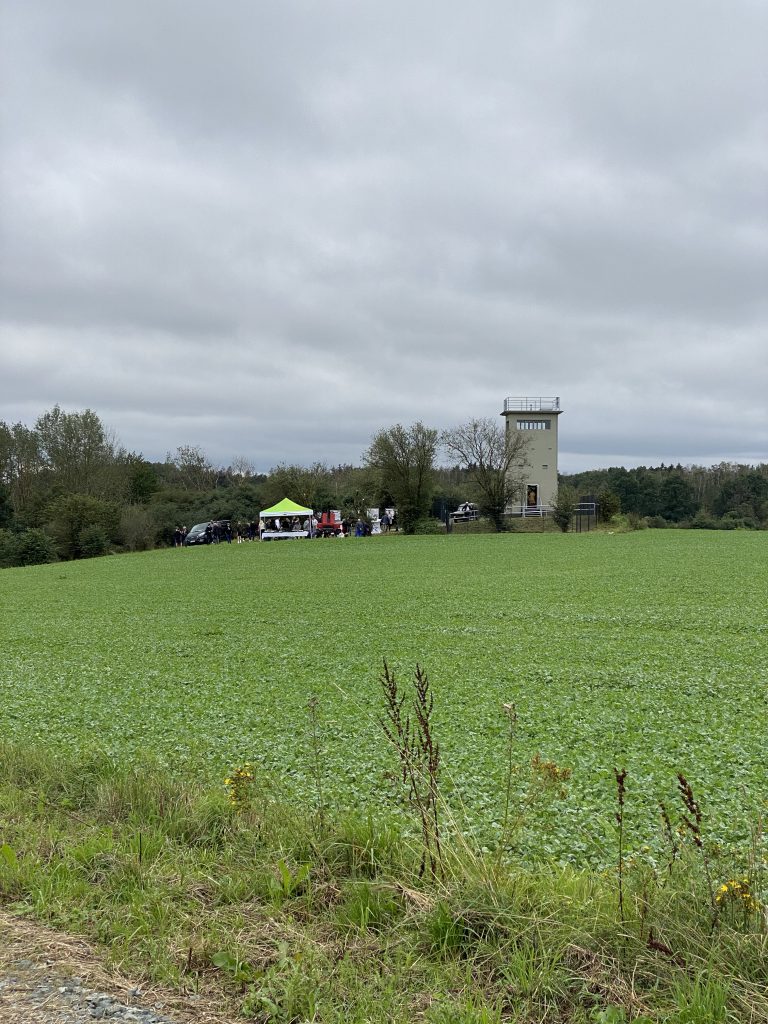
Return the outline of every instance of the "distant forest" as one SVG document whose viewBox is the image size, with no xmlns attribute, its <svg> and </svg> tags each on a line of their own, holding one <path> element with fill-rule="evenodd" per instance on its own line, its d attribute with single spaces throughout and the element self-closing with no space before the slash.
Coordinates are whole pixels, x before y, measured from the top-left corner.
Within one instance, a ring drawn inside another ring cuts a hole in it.
<svg viewBox="0 0 768 1024">
<path fill-rule="evenodd" d="M 91 557 L 119 551 L 140 551 L 172 544 L 175 528 L 216 519 L 246 524 L 257 518 L 260 511 L 286 495 L 317 510 L 338 509 L 351 518 L 364 517 L 368 508 L 390 506 L 394 500 L 376 467 L 316 463 L 310 466 L 278 464 L 266 474 L 256 473 L 246 458 L 236 458 L 229 467 L 214 467 L 200 448 L 184 445 L 157 463 L 124 449 L 93 411 L 66 413 L 57 406 L 40 416 L 33 427 L 0 422 L 0 567 Z M 560 476 L 560 485 L 578 500 L 597 500 L 604 522 L 621 516 L 627 526 L 661 528 L 768 529 L 768 463 L 754 466 L 723 463 L 710 467 L 676 465 L 631 469 L 618 467 Z M 473 467 L 434 466 L 431 471 L 431 513 L 434 527 L 463 501 L 473 500 Z"/>
</svg>

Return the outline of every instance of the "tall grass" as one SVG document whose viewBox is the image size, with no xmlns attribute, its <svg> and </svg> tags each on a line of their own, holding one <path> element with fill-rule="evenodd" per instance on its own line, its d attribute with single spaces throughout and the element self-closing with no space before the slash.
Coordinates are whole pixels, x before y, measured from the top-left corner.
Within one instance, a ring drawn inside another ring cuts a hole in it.
<svg viewBox="0 0 768 1024">
<path fill-rule="evenodd" d="M 12 910 L 82 934 L 103 945 L 105 956 L 127 973 L 210 995 L 260 1022 L 423 1021 L 427 1022 L 578 1021 L 610 1024 L 635 1019 L 683 1024 L 768 1020 L 768 941 L 764 908 L 753 890 L 754 907 L 730 888 L 713 923 L 711 886 L 698 845 L 683 836 L 666 863 L 655 864 L 631 853 L 631 837 L 622 836 L 622 908 L 617 901 L 617 874 L 550 865 L 531 869 L 479 849 L 453 828 L 441 834 L 441 872 L 424 871 L 419 830 L 411 836 L 385 812 L 366 816 L 317 814 L 284 798 L 269 777 L 256 770 L 247 802 L 233 807 L 223 785 L 209 789 L 151 763 L 120 765 L 101 755 L 64 761 L 43 749 L 0 742 L 0 899 Z M 762 836 L 754 836 L 754 857 L 765 857 Z M 682 796 L 681 812 L 692 821 L 690 803 Z M 676 811 L 667 815 L 674 830 Z"/>
</svg>

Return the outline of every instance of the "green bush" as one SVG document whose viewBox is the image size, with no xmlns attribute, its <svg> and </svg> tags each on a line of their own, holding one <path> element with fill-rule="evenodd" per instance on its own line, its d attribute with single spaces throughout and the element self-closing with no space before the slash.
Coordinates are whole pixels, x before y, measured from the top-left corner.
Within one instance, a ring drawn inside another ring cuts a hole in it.
<svg viewBox="0 0 768 1024">
<path fill-rule="evenodd" d="M 688 525 L 693 529 L 704 529 L 717 530 L 722 528 L 720 521 L 716 519 L 706 511 L 701 510 L 691 519 Z"/>
<path fill-rule="evenodd" d="M 557 494 L 552 513 L 552 518 L 558 527 L 563 532 L 567 532 L 574 514 L 574 509 L 577 503 L 578 497 L 574 488 L 566 485 L 560 485 Z"/>
<path fill-rule="evenodd" d="M 16 564 L 21 566 L 42 564 L 57 561 L 57 556 L 54 544 L 50 537 L 41 529 L 30 529 L 19 535 L 16 544 Z"/>
<path fill-rule="evenodd" d="M 721 528 L 726 529 L 743 529 L 756 530 L 760 528 L 760 524 L 753 516 L 743 514 L 739 511 L 728 511 L 722 516 L 721 523 Z"/>
<path fill-rule="evenodd" d="M 15 536 L 11 531 L 4 529 L 0 529 L 0 568 L 10 567 L 14 564 L 13 560 L 15 552 Z"/>
<path fill-rule="evenodd" d="M 670 525 L 664 517 L 659 515 L 651 515 L 644 517 L 645 526 L 652 529 L 665 529 Z"/>
<path fill-rule="evenodd" d="M 84 528 L 80 533 L 78 538 L 78 542 L 80 557 L 85 558 L 99 557 L 108 553 L 109 549 L 109 538 L 103 528 L 97 525 L 93 525 Z"/>
<path fill-rule="evenodd" d="M 43 564 L 57 560 L 56 550 L 50 537 L 43 531 L 39 529 L 30 529 L 18 534 L 5 530 L 0 531 L 0 567 L 14 567 Z"/>
<path fill-rule="evenodd" d="M 401 502 L 398 506 L 397 515 L 399 526 L 401 531 L 406 534 L 413 534 L 417 532 L 417 527 L 424 520 L 423 509 L 415 505 Z"/>
<path fill-rule="evenodd" d="M 74 559 L 105 554 L 112 540 L 117 538 L 121 511 L 116 504 L 81 494 L 63 495 L 50 504 L 46 510 L 47 528 L 53 538 L 59 558 Z"/>
<path fill-rule="evenodd" d="M 131 506 L 123 510 L 120 521 L 119 532 L 122 545 L 129 551 L 145 551 L 154 547 L 156 532 L 156 528 L 151 515 L 145 508 L 137 506 Z"/>
<path fill-rule="evenodd" d="M 761 528 L 759 522 L 753 517 L 734 512 L 727 512 L 719 519 L 714 517 L 706 511 L 700 511 L 686 524 L 693 529 L 725 530 L 729 531 L 738 529 L 757 530 Z"/>
<path fill-rule="evenodd" d="M 446 532 L 444 524 L 438 519 L 428 517 L 426 518 L 421 518 L 415 521 L 412 532 L 419 535 L 441 535 Z"/>
<path fill-rule="evenodd" d="M 617 532 L 624 533 L 631 532 L 645 528 L 645 522 L 635 513 L 618 513 L 611 518 L 610 523 L 606 524 L 610 526 L 612 532 Z"/>
<path fill-rule="evenodd" d="M 619 514 L 621 510 L 621 503 L 619 497 L 613 491 L 604 488 L 598 494 L 597 498 L 599 509 L 599 517 L 601 522 L 607 523 L 611 521 L 615 515 Z"/>
</svg>

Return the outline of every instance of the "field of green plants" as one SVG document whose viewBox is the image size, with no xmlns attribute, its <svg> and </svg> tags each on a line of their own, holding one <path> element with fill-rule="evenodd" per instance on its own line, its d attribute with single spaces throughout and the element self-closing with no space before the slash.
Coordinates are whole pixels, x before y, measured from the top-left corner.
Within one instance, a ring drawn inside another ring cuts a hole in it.
<svg viewBox="0 0 768 1024">
<path fill-rule="evenodd" d="M 0 620 L 0 711 L 4 736 L 70 752 L 97 749 L 123 760 L 150 755 L 196 777 L 219 781 L 236 764 L 249 761 L 308 806 L 318 801 L 317 768 L 321 775 L 323 799 L 336 808 L 392 807 L 397 814 L 397 768 L 378 723 L 382 702 L 379 678 L 384 658 L 406 684 L 417 662 L 429 673 L 435 696 L 435 726 L 443 757 L 443 791 L 457 827 L 492 845 L 503 815 L 509 732 L 503 704 L 514 702 L 518 721 L 512 741 L 513 807 L 521 809 L 511 848 L 522 856 L 603 865 L 614 860 L 615 767 L 627 769 L 628 846 L 655 845 L 659 800 L 674 802 L 677 771 L 687 775 L 703 808 L 709 840 L 743 844 L 768 789 L 768 536 L 764 533 L 647 531 L 628 534 L 454 536 L 236 545 L 166 551 L 2 571 L 0 584 L 4 614 Z M 537 783 L 534 756 L 571 770 L 563 795 Z M 306 705 L 316 695 L 315 725 Z"/>
</svg>

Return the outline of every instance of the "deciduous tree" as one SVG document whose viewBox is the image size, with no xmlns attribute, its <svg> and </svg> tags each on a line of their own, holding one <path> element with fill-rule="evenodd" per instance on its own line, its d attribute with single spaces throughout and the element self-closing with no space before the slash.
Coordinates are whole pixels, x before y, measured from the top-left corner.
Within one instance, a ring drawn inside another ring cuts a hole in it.
<svg viewBox="0 0 768 1024">
<path fill-rule="evenodd" d="M 516 431 L 508 432 L 492 418 L 473 419 L 442 433 L 442 443 L 449 455 L 468 471 L 474 497 L 481 512 L 492 520 L 497 530 L 503 529 L 505 510 L 520 493 L 523 480 L 523 470 L 527 464 L 528 438 Z"/>
<path fill-rule="evenodd" d="M 143 459 L 141 455 L 128 455 L 126 459 L 126 500 L 132 504 L 146 504 L 157 491 L 160 486 L 154 466 Z"/>
<path fill-rule="evenodd" d="M 118 452 L 114 438 L 108 433 L 97 414 L 88 408 L 82 412 L 66 413 L 57 405 L 37 419 L 36 430 L 42 463 L 55 479 L 60 488 L 65 492 L 100 496 L 108 496 L 114 487 L 114 474 L 110 472 L 114 465 Z"/>
<path fill-rule="evenodd" d="M 175 483 L 183 489 L 198 492 L 206 491 L 214 486 L 216 478 L 216 471 L 200 447 L 189 445 L 183 445 L 177 448 L 174 456 L 169 452 L 166 458 L 166 465 L 174 471 Z"/>
<path fill-rule="evenodd" d="M 674 522 L 679 522 L 693 516 L 698 507 L 698 502 L 692 485 L 684 476 L 682 472 L 674 471 L 665 475 L 659 490 L 659 514 L 665 518 Z"/>
<path fill-rule="evenodd" d="M 7 487 L 14 513 L 18 516 L 30 506 L 42 464 L 38 433 L 18 422 L 12 426 L 0 421 L 0 482 Z"/>
<path fill-rule="evenodd" d="M 713 509 L 716 515 L 722 516 L 730 511 L 745 516 L 753 517 L 759 522 L 768 518 L 768 476 L 758 470 L 747 469 L 734 475 L 722 484 L 713 502 Z"/>
<path fill-rule="evenodd" d="M 267 507 L 286 497 L 319 511 L 323 506 L 327 506 L 330 500 L 331 473 L 326 464 L 316 461 L 309 467 L 281 463 L 272 469 L 267 482 L 263 489 L 263 497 Z"/>
<path fill-rule="evenodd" d="M 396 504 L 398 520 L 405 533 L 412 533 L 418 520 L 427 516 L 434 482 L 434 465 L 438 444 L 438 431 L 418 422 L 407 428 L 399 424 L 376 432 L 369 448 L 364 457 L 367 466 L 376 471 L 380 490 L 391 495 Z"/>
</svg>

